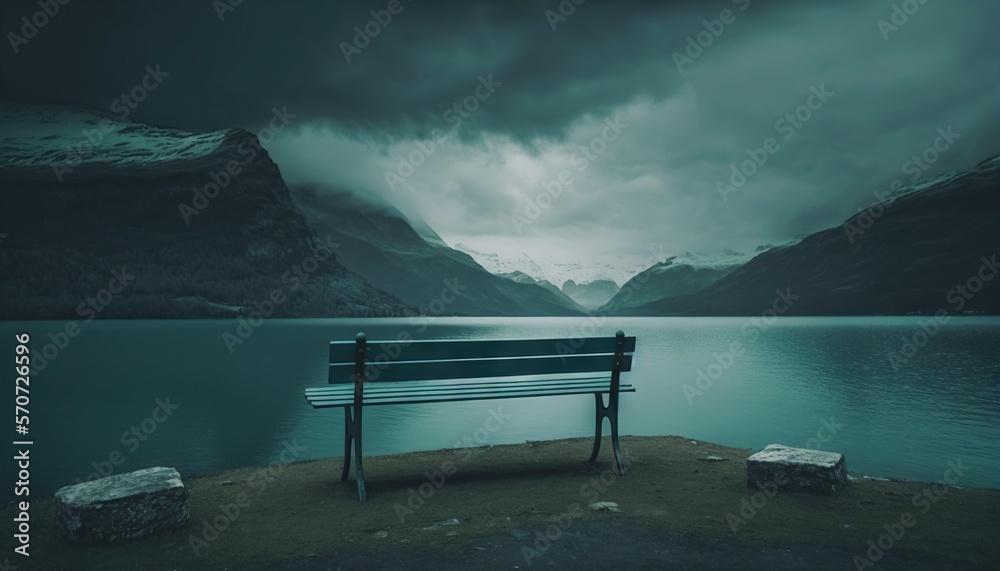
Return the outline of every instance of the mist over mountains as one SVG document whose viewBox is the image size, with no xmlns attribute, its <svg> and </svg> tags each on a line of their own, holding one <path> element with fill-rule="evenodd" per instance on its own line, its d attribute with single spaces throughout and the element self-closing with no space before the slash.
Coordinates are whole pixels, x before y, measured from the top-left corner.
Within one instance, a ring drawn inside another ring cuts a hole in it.
<svg viewBox="0 0 1000 571">
<path fill-rule="evenodd" d="M 0 107 L 0 185 L 3 195 L 0 224 L 5 235 L 0 246 L 0 319 L 48 319 L 228 317 L 256 313 L 268 317 L 404 315 L 410 306 L 374 286 L 338 262 L 335 243 L 312 230 L 291 197 L 278 169 L 255 135 L 238 128 L 199 135 L 123 121 L 107 114 L 73 108 L 5 104 Z M 79 138 L 84 132 L 93 138 L 82 153 L 66 144 Z"/>
<path fill-rule="evenodd" d="M 792 291 L 796 297 L 788 315 L 897 314 L 947 312 L 997 313 L 999 289 L 988 287 L 1000 246 L 1000 158 L 903 187 L 843 223 L 776 247 L 764 246 L 751 253 L 665 255 L 629 274 L 621 271 L 635 259 L 621 264 L 541 261 L 526 254 L 512 259 L 446 243 L 424 220 L 405 215 L 383 199 L 316 184 L 286 185 L 279 168 L 253 134 L 239 129 L 196 134 L 145 125 L 82 109 L 6 103 L 2 106 L 4 131 L 0 143 L 0 171 L 5 205 L 0 220 L 6 235 L 0 249 L 0 315 L 7 319 L 142 317 L 225 317 L 264 311 L 275 317 L 446 315 L 493 316 L 572 316 L 595 311 L 631 315 L 754 315 L 770 305 L 778 291 Z M 64 142 L 75 133 L 100 133 L 85 153 L 77 153 Z M 974 278 L 980 282 L 974 296 L 954 290 Z M 118 289 L 102 303 L 81 304 L 113 286 Z M 570 277 L 557 286 L 549 277 Z M 134 278 L 114 283 L 122 274 Z"/>
</svg>

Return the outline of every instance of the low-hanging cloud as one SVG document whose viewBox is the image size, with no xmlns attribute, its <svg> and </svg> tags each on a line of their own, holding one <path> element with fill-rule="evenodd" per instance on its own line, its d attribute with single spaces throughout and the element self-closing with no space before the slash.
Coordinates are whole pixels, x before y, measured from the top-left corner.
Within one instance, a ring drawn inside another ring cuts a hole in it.
<svg viewBox="0 0 1000 571">
<path fill-rule="evenodd" d="M 911 182 L 904 164 L 934 142 L 938 129 L 951 127 L 961 137 L 921 175 L 968 167 L 1000 151 L 996 23 L 1000 8 L 990 0 L 878 2 L 856 0 L 803 3 L 766 1 L 603 2 L 599 0 L 495 3 L 400 1 L 389 22 L 365 28 L 390 3 L 242 2 L 220 17 L 210 2 L 181 2 L 152 6 L 122 2 L 71 3 L 16 54 L 0 50 L 5 97 L 106 108 L 146 65 L 159 64 L 172 75 L 135 113 L 133 119 L 197 131 L 262 124 L 274 107 L 286 107 L 300 119 L 269 146 L 290 183 L 318 182 L 389 202 L 425 220 L 446 239 L 507 236 L 528 248 L 572 244 L 583 252 L 643 251 L 655 243 L 672 250 L 752 249 L 840 223 L 896 179 Z M 572 153 L 599 135 L 605 121 L 618 115 L 630 126 L 581 172 L 573 162 Z M 723 200 L 717 185 L 771 137 L 779 146 L 740 188 Z M 574 181 L 526 226 L 511 221 L 565 169 Z M 501 85 L 455 125 L 446 114 L 473 96 L 485 75 Z M 817 89 L 833 93 L 786 137 L 777 124 L 808 102 Z M 429 140 L 435 146 L 403 181 L 393 186 L 385 177 Z M 36 3 L 17 0 L 2 7 L 4 31 L 17 29 L 21 17 L 38 9 Z M 356 27 L 379 32 L 347 57 L 343 44 L 355 46 Z M 896 9 L 912 12 L 900 26 Z"/>
</svg>

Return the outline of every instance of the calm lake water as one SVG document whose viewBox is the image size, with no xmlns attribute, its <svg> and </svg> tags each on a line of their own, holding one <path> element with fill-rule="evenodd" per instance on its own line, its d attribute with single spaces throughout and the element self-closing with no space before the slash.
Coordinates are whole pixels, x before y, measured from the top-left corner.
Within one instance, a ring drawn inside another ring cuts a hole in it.
<svg viewBox="0 0 1000 571">
<path fill-rule="evenodd" d="M 304 388 L 326 384 L 327 341 L 351 339 L 360 330 L 373 340 L 394 339 L 404 330 L 414 338 L 525 338 L 612 335 L 618 328 L 638 337 L 634 371 L 628 376 L 639 392 L 622 396 L 620 430 L 627 435 L 674 435 L 756 450 L 773 443 L 843 452 L 850 472 L 929 481 L 941 478 L 951 460 L 971 467 L 960 486 L 1000 488 L 1000 318 L 953 318 L 895 372 L 888 355 L 901 350 L 904 338 L 913 339 L 925 318 L 781 318 L 771 326 L 745 327 L 746 318 L 614 318 L 598 325 L 586 318 L 441 318 L 425 326 L 406 319 L 308 320 L 269 320 L 230 353 L 222 333 L 236 331 L 234 320 L 79 322 L 80 333 L 38 370 L 31 383 L 30 426 L 33 494 L 49 494 L 117 461 L 114 474 L 159 465 L 174 466 L 186 477 L 277 460 L 288 441 L 303 447 L 299 460 L 342 455 L 343 409 L 313 410 L 303 398 Z M 372 408 L 365 410 L 365 455 L 448 448 L 468 437 L 484 442 L 486 421 L 498 407 L 511 418 L 484 443 L 501 444 L 593 435 L 594 401 L 590 395 Z M 40 354 L 64 322 L 0 322 L 0 351 L 13 356 L 16 333 L 30 332 L 32 352 Z M 699 370 L 717 376 L 710 385 L 697 383 Z M 724 355 L 735 341 L 744 345 L 740 354 Z M 176 407 L 169 416 L 158 409 L 158 402 Z M 590 455 L 588 443 L 579 449 L 581 460 Z M 13 461 L 3 467 L 11 475 Z"/>
</svg>

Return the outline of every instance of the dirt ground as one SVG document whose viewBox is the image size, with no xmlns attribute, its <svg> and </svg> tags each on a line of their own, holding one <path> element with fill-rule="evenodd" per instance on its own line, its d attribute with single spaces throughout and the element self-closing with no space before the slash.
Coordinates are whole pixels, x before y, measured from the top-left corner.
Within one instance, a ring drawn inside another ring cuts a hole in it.
<svg viewBox="0 0 1000 571">
<path fill-rule="evenodd" d="M 241 567 L 243 571 L 258 571 L 277 569 L 289 571 L 346 571 L 358 569 L 411 570 L 460 570 L 565 569 L 624 570 L 661 569 L 665 570 L 802 571 L 842 571 L 857 568 L 853 560 L 855 552 L 845 549 L 809 546 L 760 547 L 723 539 L 691 537 L 642 529 L 634 519 L 627 516 L 609 515 L 600 521 L 585 521 L 573 526 L 543 551 L 524 552 L 525 541 L 510 533 L 480 538 L 459 549 L 439 549 L 364 551 L 347 552 L 334 556 L 301 557 L 282 563 Z M 862 564 L 862 568 L 889 571 L 928 571 L 977 569 L 990 570 L 1000 568 L 1000 562 L 982 564 L 938 557 L 907 557 L 889 553 L 872 566 Z M 527 546 L 534 547 L 534 541 L 528 541 Z"/>
<path fill-rule="evenodd" d="M 190 492 L 191 525 L 186 529 L 115 546 L 66 544 L 56 533 L 53 500 L 33 501 L 31 560 L 9 559 L 19 571 L 70 569 L 216 570 L 459 569 L 838 569 L 1000 569 L 1000 491 L 962 488 L 926 483 L 855 479 L 843 491 L 829 496 L 779 491 L 771 496 L 747 487 L 745 459 L 751 452 L 678 437 L 626 437 L 621 443 L 630 467 L 624 478 L 611 469 L 610 441 L 605 442 L 599 462 L 589 464 L 590 438 L 466 449 L 455 449 L 365 458 L 369 501 L 358 503 L 354 481 L 340 482 L 341 459 L 252 467 L 184 480 Z M 591 509 L 594 502 L 613 502 L 620 512 Z M 14 505 L 0 506 L 0 518 L 11 521 Z"/>
</svg>

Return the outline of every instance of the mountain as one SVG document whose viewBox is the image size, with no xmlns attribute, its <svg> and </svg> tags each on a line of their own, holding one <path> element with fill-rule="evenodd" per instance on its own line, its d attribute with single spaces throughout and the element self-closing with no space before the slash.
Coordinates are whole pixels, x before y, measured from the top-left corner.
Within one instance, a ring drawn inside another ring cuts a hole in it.
<svg viewBox="0 0 1000 571">
<path fill-rule="evenodd" d="M 344 264 L 380 288 L 419 308 L 426 314 L 490 316 L 565 316 L 582 314 L 582 309 L 569 299 L 535 283 L 513 281 L 489 273 L 466 253 L 450 248 L 424 222 L 412 222 L 395 208 L 363 199 L 350 193 L 306 185 L 291 188 L 292 195 L 314 230 L 322 235 L 331 235 L 338 244 L 337 255 Z"/>
<path fill-rule="evenodd" d="M 616 282 L 609 280 L 597 280 L 578 284 L 572 279 L 567 281 L 563 284 L 562 291 L 569 297 L 584 307 L 592 310 L 600 307 L 609 301 L 620 290 Z"/>
<path fill-rule="evenodd" d="M 890 192 L 873 194 L 877 200 L 841 225 L 809 235 L 800 241 L 765 251 L 718 281 L 693 294 L 659 299 L 621 313 L 638 315 L 759 315 L 771 309 L 789 315 L 841 315 L 963 313 L 1000 313 L 1000 282 L 996 258 L 1000 250 L 1000 156 L 985 160 L 972 169 L 949 173 Z"/>
<path fill-rule="evenodd" d="M 587 308 L 583 307 L 567 295 L 559 288 L 547 280 L 538 280 L 520 271 L 516 271 L 504 274 L 496 274 L 500 277 L 519 283 L 531 284 L 540 286 L 551 292 L 568 304 L 577 308 L 582 312 L 586 312 Z"/>
<path fill-rule="evenodd" d="M 410 308 L 340 265 L 326 236 L 316 235 L 292 201 L 278 168 L 253 133 L 240 129 L 194 134 L 124 120 L 101 112 L 56 106 L 6 103 L 0 103 L 0 187 L 4 202 L 0 216 L 0 319 L 115 318 L 262 316 L 266 317 L 400 315 Z"/>
<path fill-rule="evenodd" d="M 603 280 L 610 280 L 617 284 L 623 283 L 648 265 L 649 255 L 616 256 L 606 260 L 584 259 L 569 259 L 565 255 L 543 252 L 535 252 L 531 254 L 521 251 L 513 251 L 500 254 L 480 251 L 458 242 L 454 248 L 473 257 L 477 263 L 490 272 L 497 275 L 507 274 L 518 271 L 553 284 L 562 284 L 571 279 L 580 282 Z"/>
<path fill-rule="evenodd" d="M 658 263 L 630 279 L 600 310 L 605 311 L 617 311 L 630 309 L 660 300 L 693 294 L 718 281 L 736 269 L 739 264 L 717 266 L 713 265 L 699 265 L 689 260 L 674 256 Z"/>
</svg>

